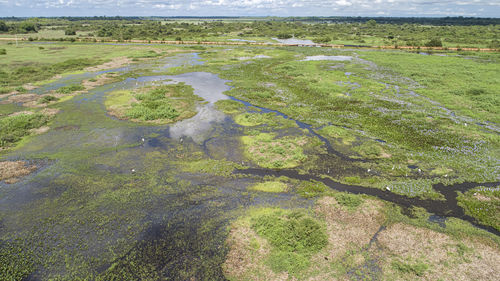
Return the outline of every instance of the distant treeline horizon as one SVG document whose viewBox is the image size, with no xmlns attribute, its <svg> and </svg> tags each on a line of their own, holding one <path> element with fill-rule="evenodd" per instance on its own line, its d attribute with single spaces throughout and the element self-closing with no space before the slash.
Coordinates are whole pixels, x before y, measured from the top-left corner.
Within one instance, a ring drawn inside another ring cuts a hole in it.
<svg viewBox="0 0 500 281">
<path fill-rule="evenodd" d="M 55 16 L 53 17 L 0 17 L 0 20 L 9 21 L 22 21 L 28 19 L 38 18 L 43 19 L 61 19 L 70 21 L 95 20 L 121 21 L 124 20 L 180 20 L 184 19 L 195 20 L 244 20 L 253 21 L 257 20 L 270 21 L 295 22 L 299 21 L 304 22 L 345 23 L 365 23 L 374 19 L 377 23 L 386 24 L 411 24 L 434 25 L 440 26 L 447 25 L 456 25 L 460 26 L 477 25 L 500 25 L 500 18 L 482 17 L 393 17 L 345 17 L 339 16 L 317 17 L 288 17 L 266 16 L 89 16 L 77 17 Z"/>
</svg>

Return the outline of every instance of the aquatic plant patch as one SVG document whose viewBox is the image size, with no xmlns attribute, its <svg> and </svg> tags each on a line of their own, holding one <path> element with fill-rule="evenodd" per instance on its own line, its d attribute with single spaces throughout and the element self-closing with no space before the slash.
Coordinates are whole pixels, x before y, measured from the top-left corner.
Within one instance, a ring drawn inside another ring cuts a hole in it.
<svg viewBox="0 0 500 281">
<path fill-rule="evenodd" d="M 495 187 L 478 187 L 470 190 L 464 193 L 459 193 L 457 199 L 460 206 L 464 208 L 465 212 L 469 215 L 477 219 L 482 224 L 491 226 L 500 231 L 500 186 Z"/>
<path fill-rule="evenodd" d="M 288 185 L 285 183 L 278 181 L 265 181 L 267 182 L 258 183 L 249 187 L 250 190 L 260 191 L 262 192 L 279 193 L 284 192 L 288 190 Z"/>
<path fill-rule="evenodd" d="M 258 165 L 267 168 L 290 168 L 298 166 L 307 158 L 303 151 L 302 147 L 307 143 L 306 137 L 291 137 L 275 138 L 275 135 L 271 133 L 259 133 L 258 135 L 252 136 L 243 136 L 241 139 L 245 147 L 246 156 Z"/>
<path fill-rule="evenodd" d="M 168 85 L 156 86 L 145 88 L 134 92 L 125 90 L 115 91 L 108 94 L 105 103 L 111 114 L 120 118 L 129 119 L 141 122 L 160 123 L 164 124 L 174 122 L 194 116 L 196 113 L 196 103 L 203 100 L 199 97 L 194 95 L 192 87 L 188 86 L 183 83 Z"/>
</svg>

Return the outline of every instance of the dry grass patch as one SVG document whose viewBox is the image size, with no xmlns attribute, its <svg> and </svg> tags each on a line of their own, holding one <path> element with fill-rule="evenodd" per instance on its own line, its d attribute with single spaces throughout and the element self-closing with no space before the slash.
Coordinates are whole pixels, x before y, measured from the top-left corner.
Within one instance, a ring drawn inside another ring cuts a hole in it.
<svg viewBox="0 0 500 281">
<path fill-rule="evenodd" d="M 37 166 L 33 165 L 29 165 L 23 161 L 0 161 L 0 181 L 4 181 L 6 183 L 10 184 L 18 182 L 20 178 L 29 174 L 36 170 Z"/>
<path fill-rule="evenodd" d="M 480 241 L 474 241 L 468 240 L 458 241 L 445 234 L 428 229 L 398 223 L 391 226 L 380 234 L 378 238 L 385 260 L 383 267 L 384 272 L 389 280 L 407 280 L 411 279 L 426 280 L 500 280 L 500 252 L 498 247 L 494 245 L 487 245 Z M 400 263 L 412 265 L 419 264 L 426 265 L 426 270 L 421 272 L 420 276 L 405 271 L 395 267 L 393 263 Z"/>
<path fill-rule="evenodd" d="M 270 253 L 270 246 L 266 239 L 260 238 L 248 224 L 237 222 L 232 227 L 232 229 L 226 242 L 230 249 L 223 267 L 224 274 L 231 279 L 238 280 L 256 280 L 268 281 L 290 280 L 287 273 L 275 273 L 267 266 L 262 263 L 262 261 L 267 259 Z"/>
<path fill-rule="evenodd" d="M 105 70 L 107 69 L 118 68 L 122 67 L 131 63 L 132 59 L 125 57 L 118 57 L 114 58 L 110 61 L 106 63 L 99 65 L 85 68 L 84 71 L 89 72 L 93 72 Z"/>
<path fill-rule="evenodd" d="M 114 73 L 105 73 L 107 74 L 100 75 L 93 79 L 89 79 L 82 81 L 82 85 L 84 86 L 87 91 L 103 85 L 108 84 L 115 81 L 116 77 L 118 77 L 118 74 Z"/>
<path fill-rule="evenodd" d="M 333 197 L 326 196 L 317 201 L 315 210 L 317 214 L 323 216 L 326 222 L 329 243 L 327 260 L 335 260 L 351 249 L 358 249 L 369 243 L 374 234 L 378 231 L 384 220 L 384 216 L 382 212 L 383 202 L 376 200 L 366 199 L 363 203 L 354 210 L 349 210 L 347 207 L 343 206 Z"/>
</svg>

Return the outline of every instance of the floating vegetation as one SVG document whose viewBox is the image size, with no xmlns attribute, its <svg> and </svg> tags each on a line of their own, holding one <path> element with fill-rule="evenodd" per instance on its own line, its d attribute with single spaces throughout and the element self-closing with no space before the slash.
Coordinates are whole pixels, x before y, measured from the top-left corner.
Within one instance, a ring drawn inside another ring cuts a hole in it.
<svg viewBox="0 0 500 281">
<path fill-rule="evenodd" d="M 196 108 L 196 102 L 203 100 L 194 94 L 193 88 L 182 83 L 149 87 L 137 92 L 133 92 L 125 90 L 116 91 L 109 93 L 105 103 L 111 114 L 121 118 L 129 119 L 137 121 L 141 121 L 157 123 L 169 123 L 192 117 L 197 113 Z"/>
<path fill-rule="evenodd" d="M 267 181 L 262 183 L 258 183 L 249 187 L 250 190 L 260 191 L 262 192 L 279 193 L 284 192 L 288 190 L 288 185 L 285 183 L 278 181 Z"/>
</svg>

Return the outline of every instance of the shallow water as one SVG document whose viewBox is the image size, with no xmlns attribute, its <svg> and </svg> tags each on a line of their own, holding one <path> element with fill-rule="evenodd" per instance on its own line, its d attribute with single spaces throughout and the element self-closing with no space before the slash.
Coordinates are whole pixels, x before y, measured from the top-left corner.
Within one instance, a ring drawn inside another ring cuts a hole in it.
<svg viewBox="0 0 500 281">
<path fill-rule="evenodd" d="M 280 42 L 278 43 L 289 44 L 307 45 L 315 46 L 317 44 L 310 40 L 299 39 L 293 38 L 285 39 L 271 38 L 274 40 Z"/>
<path fill-rule="evenodd" d="M 310 207 L 313 201 L 301 198 L 292 193 L 272 194 L 248 191 L 247 187 L 265 176 L 285 176 L 295 179 L 320 181 L 337 190 L 368 194 L 408 207 L 414 205 L 423 207 L 437 215 L 458 217 L 471 221 L 456 204 L 455 190 L 464 190 L 479 184 L 465 184 L 448 187 L 436 185 L 436 189 L 445 195 L 447 201 L 435 201 L 410 198 L 381 190 L 343 184 L 314 175 L 305 175 L 293 170 L 280 171 L 252 168 L 234 172 L 247 177 L 227 177 L 184 171 L 178 161 L 196 161 L 189 155 L 201 155 L 220 160 L 244 161 L 238 138 L 242 133 L 241 127 L 235 124 L 231 118 L 215 108 L 214 103 L 219 100 L 230 99 L 240 102 L 251 112 L 272 113 L 295 122 L 297 126 L 322 141 L 328 153 L 321 157 L 331 157 L 345 162 L 356 161 L 334 150 L 328 140 L 316 133 L 316 128 L 291 118 L 281 112 L 260 107 L 223 94 L 231 88 L 227 81 L 214 74 L 203 72 L 193 72 L 177 75 L 143 76 L 96 88 L 88 94 L 80 95 L 65 103 L 53 122 L 53 130 L 36 137 L 23 147 L 9 154 L 10 159 L 32 159 L 52 157 L 45 168 L 13 185 L 0 184 L 1 240 L 8 241 L 13 238 L 20 238 L 42 258 L 53 257 L 56 265 L 38 267 L 32 276 L 33 280 L 68 274 L 65 266 L 84 275 L 88 273 L 83 265 L 90 257 L 96 259 L 88 269 L 91 274 L 107 274 L 126 271 L 136 273 L 153 265 L 160 277 L 181 280 L 195 279 L 224 280 L 221 267 L 226 251 L 224 242 L 229 222 L 251 206 Z M 106 92 L 121 89 L 131 89 L 154 83 L 180 83 L 192 86 L 196 94 L 207 102 L 198 104 L 198 113 L 193 117 L 171 125 L 148 126 L 115 119 L 107 115 L 103 103 Z M 202 63 L 196 54 L 182 54 L 177 56 L 114 70 L 124 72 L 132 70 L 153 68 L 159 71 L 172 67 Z M 86 73 L 67 77 L 39 89 L 40 93 L 98 75 L 98 73 Z M 34 246 L 39 241 L 44 241 L 44 246 Z M 329 158 L 325 158 L 329 163 L 338 164 Z M 219 163 L 207 163 L 208 167 Z"/>
<path fill-rule="evenodd" d="M 349 61 L 353 59 L 353 57 L 351 56 L 330 56 L 322 55 L 319 55 L 315 56 L 308 56 L 304 59 L 301 61 Z"/>
</svg>

